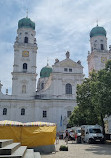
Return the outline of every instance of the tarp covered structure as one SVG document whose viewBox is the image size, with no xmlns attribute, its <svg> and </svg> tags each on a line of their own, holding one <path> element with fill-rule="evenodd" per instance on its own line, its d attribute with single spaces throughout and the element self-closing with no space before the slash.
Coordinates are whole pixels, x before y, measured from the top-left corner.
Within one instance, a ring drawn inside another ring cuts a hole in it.
<svg viewBox="0 0 111 158">
<path fill-rule="evenodd" d="M 3 120 L 5 121 L 0 121 L 0 139 L 13 139 L 15 143 L 16 142 L 21 142 L 21 145 L 25 145 L 29 147 L 33 147 L 49 145 L 53 145 L 55 141 L 56 135 L 56 124 L 52 123 L 44 122 L 37 122 L 21 123 L 22 122 L 13 121 Z"/>
</svg>

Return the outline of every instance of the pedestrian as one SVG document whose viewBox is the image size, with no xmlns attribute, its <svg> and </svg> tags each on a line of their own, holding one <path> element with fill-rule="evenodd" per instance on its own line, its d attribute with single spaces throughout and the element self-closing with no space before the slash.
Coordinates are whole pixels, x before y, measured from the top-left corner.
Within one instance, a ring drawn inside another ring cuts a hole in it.
<svg viewBox="0 0 111 158">
<path fill-rule="evenodd" d="M 57 132 L 56 135 L 56 144 L 59 144 L 59 132 Z"/>
<path fill-rule="evenodd" d="M 68 130 L 66 130 L 65 135 L 65 140 L 67 146 L 68 143 L 69 135 Z"/>
</svg>

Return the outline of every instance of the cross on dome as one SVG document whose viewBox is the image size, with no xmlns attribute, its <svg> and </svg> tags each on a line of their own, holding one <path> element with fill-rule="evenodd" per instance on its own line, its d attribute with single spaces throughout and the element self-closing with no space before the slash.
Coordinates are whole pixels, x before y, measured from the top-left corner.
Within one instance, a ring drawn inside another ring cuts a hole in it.
<svg viewBox="0 0 111 158">
<path fill-rule="evenodd" d="M 49 60 L 47 56 L 47 66 L 49 66 Z"/>
<path fill-rule="evenodd" d="M 98 25 L 98 19 L 96 21 L 97 23 L 97 27 Z"/>
<path fill-rule="evenodd" d="M 28 9 L 26 9 L 26 18 L 28 18 Z"/>
</svg>

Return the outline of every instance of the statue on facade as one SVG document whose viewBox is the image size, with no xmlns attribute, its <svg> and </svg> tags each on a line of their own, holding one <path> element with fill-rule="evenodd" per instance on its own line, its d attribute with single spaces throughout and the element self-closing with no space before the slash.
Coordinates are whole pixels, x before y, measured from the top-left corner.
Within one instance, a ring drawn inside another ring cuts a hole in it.
<svg viewBox="0 0 111 158">
<path fill-rule="evenodd" d="M 66 53 L 66 58 L 69 58 L 70 56 L 70 54 L 68 50 Z"/>
<path fill-rule="evenodd" d="M 79 60 L 76 62 L 81 65 L 81 61 Z"/>
<path fill-rule="evenodd" d="M 59 62 L 59 61 L 56 57 L 55 62 L 55 64 Z"/>
</svg>

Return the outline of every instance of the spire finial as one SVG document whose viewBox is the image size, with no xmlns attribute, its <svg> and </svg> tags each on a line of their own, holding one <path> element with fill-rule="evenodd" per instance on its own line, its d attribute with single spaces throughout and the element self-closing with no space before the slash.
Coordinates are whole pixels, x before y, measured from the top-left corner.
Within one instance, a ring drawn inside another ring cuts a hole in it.
<svg viewBox="0 0 111 158">
<path fill-rule="evenodd" d="M 26 18 L 28 18 L 28 9 L 26 9 Z"/>
<path fill-rule="evenodd" d="M 49 62 L 48 64 L 49 60 L 47 56 L 47 66 L 49 66 Z"/>
<path fill-rule="evenodd" d="M 96 21 L 97 23 L 97 27 L 98 25 L 98 19 Z"/>
</svg>

